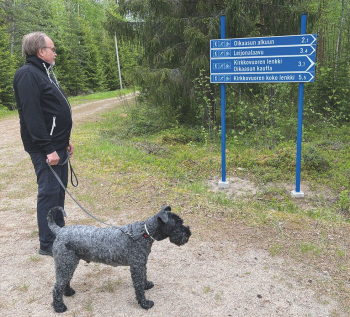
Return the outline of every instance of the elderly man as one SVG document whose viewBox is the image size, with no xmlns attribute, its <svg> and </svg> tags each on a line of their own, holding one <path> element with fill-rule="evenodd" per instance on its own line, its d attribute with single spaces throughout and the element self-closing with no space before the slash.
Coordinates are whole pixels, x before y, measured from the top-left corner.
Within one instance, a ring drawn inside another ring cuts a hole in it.
<svg viewBox="0 0 350 317">
<path fill-rule="evenodd" d="M 52 69 L 55 63 L 56 49 L 53 42 L 45 33 L 35 32 L 24 36 L 22 44 L 22 52 L 27 62 L 18 69 L 14 77 L 13 85 L 20 121 L 20 130 L 24 148 L 30 155 L 36 174 L 38 187 L 37 206 L 37 217 L 40 243 L 39 254 L 52 256 L 52 247 L 55 236 L 48 227 L 47 220 L 48 211 L 53 207 L 58 206 L 64 207 L 65 193 L 49 168 L 49 163 L 66 186 L 68 181 L 68 165 L 62 163 L 66 162 L 68 156 L 72 156 L 74 148 L 70 140 L 72 125 L 71 107 L 63 91 L 59 85 Z M 59 226 L 64 227 L 63 215 L 59 213 L 56 217 L 56 222 Z"/>
</svg>

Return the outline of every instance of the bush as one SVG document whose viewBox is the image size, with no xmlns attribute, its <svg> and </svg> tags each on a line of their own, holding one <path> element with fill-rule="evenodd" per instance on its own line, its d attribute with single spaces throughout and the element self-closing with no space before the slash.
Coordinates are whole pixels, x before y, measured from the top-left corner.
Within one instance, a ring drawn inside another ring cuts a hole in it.
<svg viewBox="0 0 350 317">
<path fill-rule="evenodd" d="M 330 168 L 330 164 L 329 162 L 317 148 L 315 145 L 307 145 L 304 150 L 302 154 L 303 163 L 306 170 L 314 170 L 318 172 L 326 171 L 326 170 Z"/>
<path fill-rule="evenodd" d="M 204 141 L 204 137 L 200 130 L 196 129 L 188 129 L 184 127 L 180 128 L 178 128 L 170 130 L 164 132 L 163 141 L 164 143 L 175 144 L 177 143 L 182 144 L 188 144 L 192 142 L 202 142 Z"/>
<path fill-rule="evenodd" d="M 133 107 L 131 111 L 130 116 L 128 116 L 128 120 L 126 130 L 126 134 L 129 136 L 133 136 L 150 135 L 156 133 L 160 131 L 174 127 L 177 123 L 177 121 L 171 119 L 171 115 L 167 116 L 163 113 L 161 108 L 149 107 L 149 106 L 142 104 L 137 107 Z"/>
<path fill-rule="evenodd" d="M 349 191 L 347 190 L 345 190 L 340 193 L 339 198 L 338 204 L 341 211 L 342 212 L 346 215 L 349 216 L 350 214 L 350 200 Z"/>
</svg>

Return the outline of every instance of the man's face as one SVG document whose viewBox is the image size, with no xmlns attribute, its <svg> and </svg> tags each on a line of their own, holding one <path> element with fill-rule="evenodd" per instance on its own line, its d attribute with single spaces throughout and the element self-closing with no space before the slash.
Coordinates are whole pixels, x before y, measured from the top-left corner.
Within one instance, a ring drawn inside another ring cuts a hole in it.
<svg viewBox="0 0 350 317">
<path fill-rule="evenodd" d="M 53 66 L 55 63 L 55 57 L 57 56 L 56 51 L 56 49 L 53 42 L 49 37 L 45 37 L 46 41 L 46 45 L 44 48 L 40 48 L 38 51 L 37 55 L 43 60 Z"/>
</svg>

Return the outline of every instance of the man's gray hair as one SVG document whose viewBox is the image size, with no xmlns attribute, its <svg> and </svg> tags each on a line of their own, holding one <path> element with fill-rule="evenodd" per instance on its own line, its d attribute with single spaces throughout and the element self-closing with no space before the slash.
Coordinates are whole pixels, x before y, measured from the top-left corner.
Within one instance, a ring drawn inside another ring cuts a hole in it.
<svg viewBox="0 0 350 317">
<path fill-rule="evenodd" d="M 34 32 L 24 36 L 22 42 L 22 56 L 25 57 L 33 55 L 37 55 L 38 50 L 46 46 L 46 41 L 45 37 L 47 37 L 48 36 L 44 33 L 40 32 Z"/>
</svg>

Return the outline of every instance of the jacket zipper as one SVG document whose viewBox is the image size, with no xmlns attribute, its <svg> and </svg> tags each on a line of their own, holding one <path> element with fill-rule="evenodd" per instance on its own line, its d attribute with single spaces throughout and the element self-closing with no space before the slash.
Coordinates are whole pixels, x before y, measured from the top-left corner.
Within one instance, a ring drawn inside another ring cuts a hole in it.
<svg viewBox="0 0 350 317">
<path fill-rule="evenodd" d="M 43 67 L 45 68 L 46 72 L 51 83 L 53 83 L 60 93 L 67 103 L 68 106 L 70 111 L 71 116 L 72 118 L 72 112 L 71 107 L 67 99 L 61 91 L 58 86 L 58 82 L 57 84 L 57 86 L 51 78 L 50 73 L 49 75 L 49 70 L 51 67 L 48 69 L 47 68 L 45 65 L 45 63 L 43 63 Z M 57 81 L 56 77 L 54 76 L 56 80 Z"/>
<path fill-rule="evenodd" d="M 52 81 L 52 82 L 54 85 L 58 90 L 67 103 L 68 107 L 69 107 L 71 116 L 72 116 L 72 112 L 71 107 L 68 101 L 57 85 Z"/>
<path fill-rule="evenodd" d="M 54 116 L 53 119 L 52 128 L 50 134 L 51 137 L 53 134 L 54 129 L 56 126 L 56 116 Z"/>
</svg>

